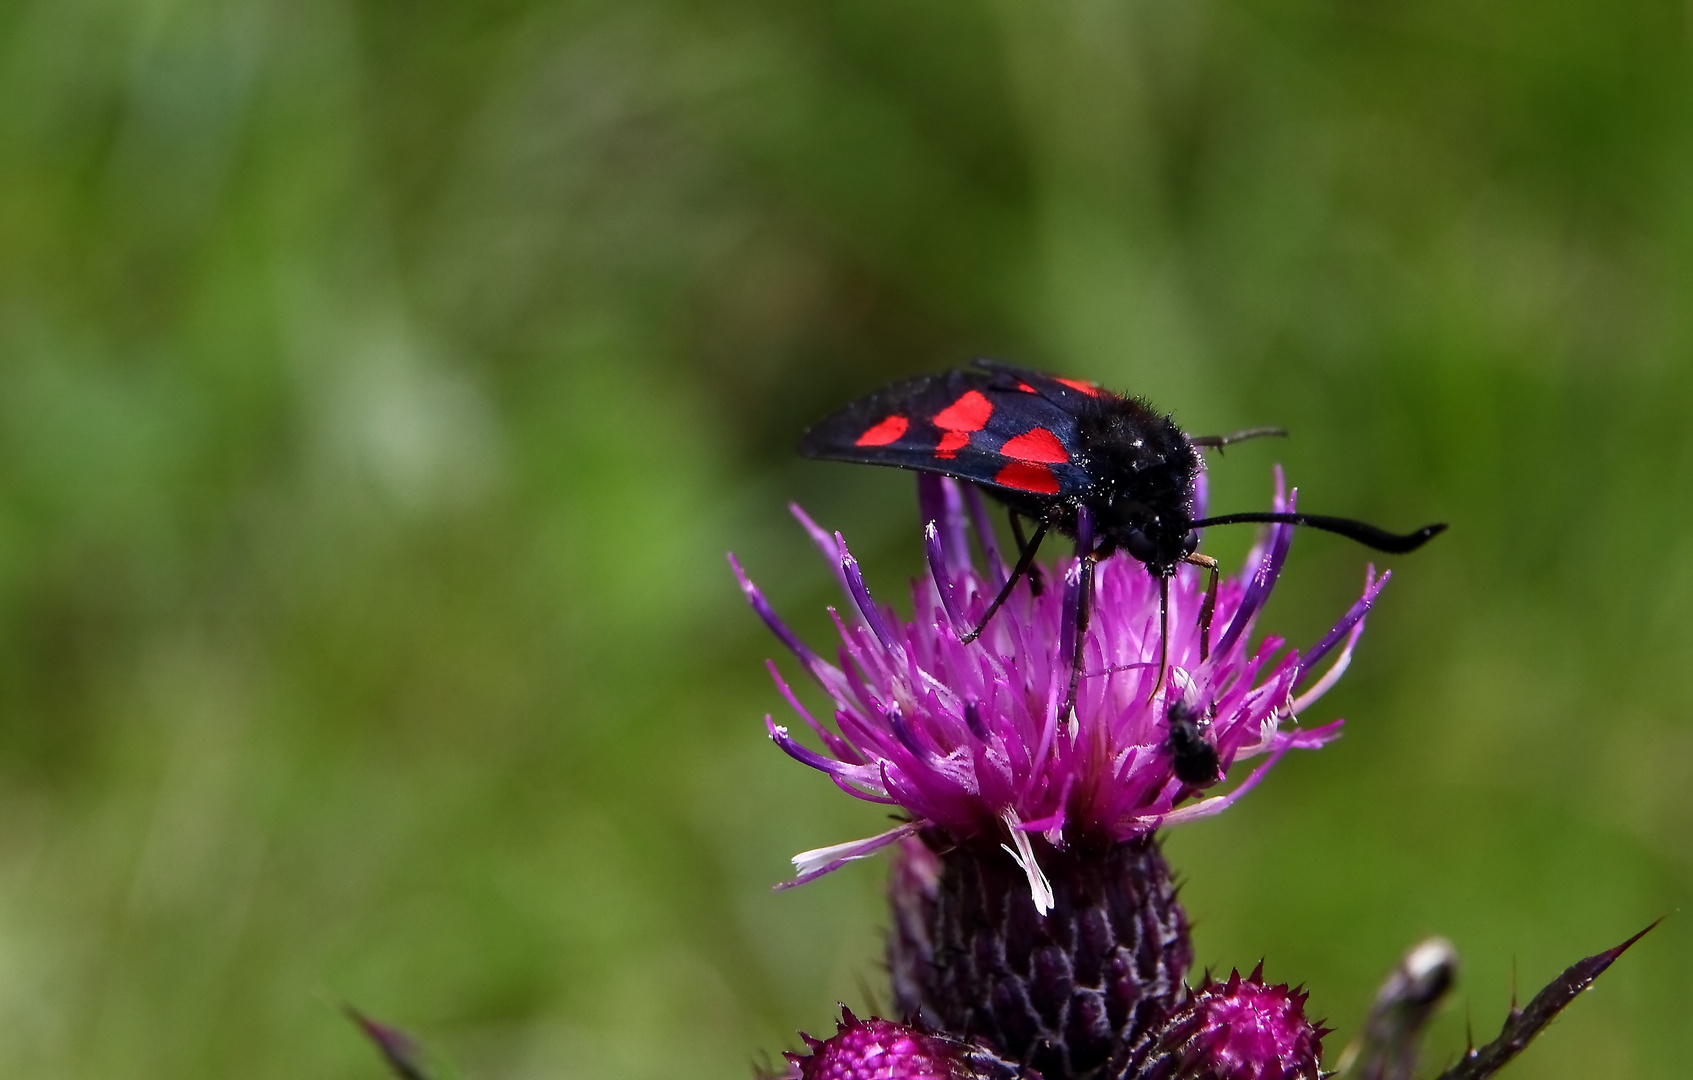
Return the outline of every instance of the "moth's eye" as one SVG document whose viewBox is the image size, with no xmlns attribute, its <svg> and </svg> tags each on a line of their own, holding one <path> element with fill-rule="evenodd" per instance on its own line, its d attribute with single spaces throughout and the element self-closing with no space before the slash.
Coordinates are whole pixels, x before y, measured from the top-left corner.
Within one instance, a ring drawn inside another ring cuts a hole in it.
<svg viewBox="0 0 1693 1080">
<path fill-rule="evenodd" d="M 1157 559 L 1159 552 L 1158 546 L 1138 528 L 1130 528 L 1125 531 L 1122 542 L 1124 547 L 1133 558 L 1144 563 Z"/>
</svg>

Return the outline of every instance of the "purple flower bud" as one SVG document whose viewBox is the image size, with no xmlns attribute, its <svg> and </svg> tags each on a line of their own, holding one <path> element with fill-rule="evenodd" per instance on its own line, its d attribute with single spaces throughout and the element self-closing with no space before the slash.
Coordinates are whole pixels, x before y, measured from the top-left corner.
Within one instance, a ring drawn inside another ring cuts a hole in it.
<svg viewBox="0 0 1693 1080">
<path fill-rule="evenodd" d="M 785 1080 L 1005 1080 L 1031 1076 L 982 1049 L 954 1039 L 928 1035 L 913 1027 L 876 1018 L 861 1021 L 843 1007 L 835 1036 L 823 1041 L 802 1035 L 810 1050 L 808 1054 L 785 1053 L 791 1067 Z"/>
<path fill-rule="evenodd" d="M 1234 971 L 1225 984 L 1207 980 L 1189 993 L 1136 1048 L 1112 1069 L 1112 1076 L 1135 1080 L 1318 1080 L 1322 1037 L 1329 1031 L 1311 1022 L 1304 1013 L 1305 992 L 1284 985 L 1269 986 L 1262 980 L 1262 965 L 1247 978 Z"/>
</svg>

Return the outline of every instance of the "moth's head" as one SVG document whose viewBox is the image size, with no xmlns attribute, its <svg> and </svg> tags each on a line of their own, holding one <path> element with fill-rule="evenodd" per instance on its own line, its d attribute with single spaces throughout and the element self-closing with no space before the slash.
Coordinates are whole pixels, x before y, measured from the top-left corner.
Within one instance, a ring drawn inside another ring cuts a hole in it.
<svg viewBox="0 0 1693 1080">
<path fill-rule="evenodd" d="M 1170 577 L 1179 563 L 1197 548 L 1198 540 L 1191 527 L 1197 480 L 1202 465 L 1194 446 L 1169 418 L 1132 399 L 1122 399 L 1110 410 L 1085 418 L 1083 434 L 1090 453 L 1089 470 L 1096 478 L 1093 500 L 1099 534 L 1147 566 L 1157 576 Z"/>
<path fill-rule="evenodd" d="M 1120 549 L 1144 564 L 1154 576 L 1167 577 L 1173 575 L 1176 567 L 1197 549 L 1200 535 L 1191 528 L 1191 517 L 1184 500 L 1172 499 L 1163 505 L 1138 499 L 1116 498 L 1100 510 L 1099 532 L 1114 548 Z"/>
</svg>

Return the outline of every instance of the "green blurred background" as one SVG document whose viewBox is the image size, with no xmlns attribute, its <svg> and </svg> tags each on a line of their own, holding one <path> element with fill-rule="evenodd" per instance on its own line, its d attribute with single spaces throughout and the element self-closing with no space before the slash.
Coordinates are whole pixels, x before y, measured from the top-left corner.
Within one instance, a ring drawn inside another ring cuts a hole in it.
<svg viewBox="0 0 1693 1080">
<path fill-rule="evenodd" d="M 1147 393 L 1193 431 L 1285 423 L 1296 437 L 1236 450 L 1213 467 L 1215 507 L 1259 508 L 1280 459 L 1312 508 L 1404 527 L 1445 518 L 1452 532 L 1397 569 L 1349 677 L 1318 712 L 1352 719 L 1339 745 L 1289 760 L 1236 811 L 1171 836 L 1203 963 L 1307 982 L 1340 1050 L 1384 972 L 1421 934 L 1447 933 L 1465 956 L 1464 984 L 1430 1041 L 1438 1055 L 1495 1030 L 1512 993 L 1672 913 L 1515 1067 L 1518 1077 L 1684 1076 L 1693 886 L 1693 7 L 1586 0 L 1171 0 L 649 3 L 15 0 L 0 9 L 0 1074 L 36 1077 L 381 1077 L 380 1065 L 335 1010 L 344 999 L 419 1034 L 473 1078 L 733 1076 L 881 988 L 879 862 L 776 896 L 789 853 L 874 832 L 883 819 L 770 747 L 760 717 L 780 705 L 760 666 L 774 647 L 742 604 L 722 557 L 732 546 L 796 624 L 821 642 L 832 578 L 782 508 L 793 497 L 851 537 L 886 598 L 920 567 L 909 478 L 794 459 L 804 424 L 880 381 L 989 354 Z M 1356 595 L 1368 553 L 1329 537 L 1304 535 L 1265 623 L 1307 643 Z M 1216 535 L 1212 549 L 1235 560 L 1250 537 Z"/>
</svg>

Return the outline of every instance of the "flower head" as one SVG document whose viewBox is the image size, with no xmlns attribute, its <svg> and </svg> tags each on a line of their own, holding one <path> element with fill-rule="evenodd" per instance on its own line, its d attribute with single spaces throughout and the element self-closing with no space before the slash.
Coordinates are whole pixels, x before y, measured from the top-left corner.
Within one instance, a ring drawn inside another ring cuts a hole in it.
<svg viewBox="0 0 1693 1080">
<path fill-rule="evenodd" d="M 1197 622 L 1207 582 L 1199 568 L 1184 565 L 1169 583 L 1168 674 L 1160 684 L 1160 583 L 1127 554 L 1105 559 L 1095 570 L 1090 622 L 1079 651 L 1080 681 L 1073 708 L 1060 715 L 1077 649 L 1072 639 L 1083 574 L 1077 558 L 1061 559 L 1046 575 L 1061 587 L 1019 588 L 972 643 L 960 640 L 980 618 L 1007 575 L 975 488 L 926 474 L 918 477 L 929 573 L 915 584 L 911 619 L 875 602 L 842 536 L 824 532 L 796 507 L 793 511 L 834 566 L 848 600 L 846 616 L 832 610 L 841 641 L 836 664 L 813 652 L 782 623 L 731 555 L 731 563 L 751 604 L 833 702 L 833 727 L 817 721 L 771 664 L 776 686 L 823 746 L 812 750 L 767 717 L 770 736 L 782 749 L 860 799 L 902 807 L 911 820 L 879 836 L 797 855 L 798 884 L 920 830 L 941 830 L 958 843 L 986 841 L 1003 846 L 1025 870 L 1038 908 L 1052 903 L 1030 838 L 1052 845 L 1122 841 L 1221 811 L 1251 788 L 1287 749 L 1317 747 L 1338 735 L 1339 721 L 1310 730 L 1293 726 L 1297 714 L 1330 687 L 1348 663 L 1366 612 L 1389 576 L 1367 572 L 1363 596 L 1321 641 L 1302 654 L 1272 635 L 1252 646 L 1253 625 L 1278 577 L 1292 538 L 1292 525 L 1273 526 L 1238 574 L 1220 583 L 1207 652 Z M 1197 724 L 1220 762 L 1219 781 L 1234 763 L 1261 757 L 1258 767 L 1225 794 L 1207 797 L 1177 776 L 1169 733 L 1172 715 Z M 1292 510 L 1296 496 L 1283 493 L 1278 472 L 1275 510 Z M 1338 647 L 1333 665 L 1307 687 L 1315 665 Z M 972 532 L 982 565 L 971 555 Z"/>
</svg>

